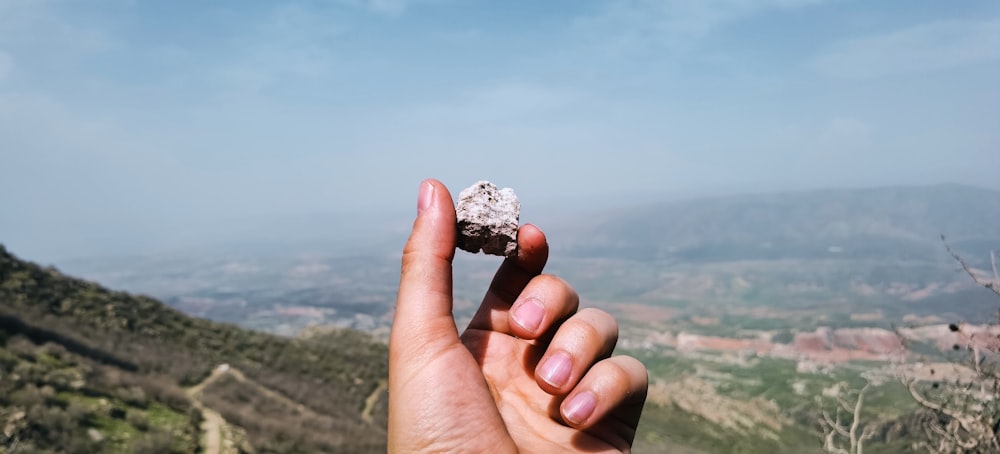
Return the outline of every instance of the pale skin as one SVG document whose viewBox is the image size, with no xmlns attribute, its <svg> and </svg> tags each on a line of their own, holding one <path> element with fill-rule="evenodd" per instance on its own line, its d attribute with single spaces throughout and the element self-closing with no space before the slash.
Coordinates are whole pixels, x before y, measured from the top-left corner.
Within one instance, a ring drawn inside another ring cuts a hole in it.
<svg viewBox="0 0 1000 454">
<path fill-rule="evenodd" d="M 611 356 L 619 332 L 614 318 L 598 309 L 580 309 L 577 293 L 560 278 L 542 272 L 548 257 L 547 239 L 539 228 L 527 224 L 519 229 L 517 257 L 504 260 L 470 325 L 460 335 L 452 313 L 452 262 L 456 246 L 455 210 L 449 190 L 435 179 L 421 182 L 418 200 L 418 215 L 403 253 L 401 281 L 390 343 L 388 448 L 391 453 L 469 452 L 482 453 L 629 452 L 647 392 L 647 370 L 639 361 L 627 356 Z"/>
</svg>

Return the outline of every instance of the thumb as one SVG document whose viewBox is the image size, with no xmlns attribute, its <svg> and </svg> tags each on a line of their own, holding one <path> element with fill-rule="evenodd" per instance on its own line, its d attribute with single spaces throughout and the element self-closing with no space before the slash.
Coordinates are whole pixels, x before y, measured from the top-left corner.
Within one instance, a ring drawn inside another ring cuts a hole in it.
<svg viewBox="0 0 1000 454">
<path fill-rule="evenodd" d="M 421 183 L 418 200 L 418 214 L 403 252 L 401 278 L 390 342 L 398 346 L 408 345 L 419 350 L 428 347 L 429 342 L 458 343 L 458 335 L 452 312 L 452 261 L 454 257 L 456 244 L 456 213 L 449 191 L 440 181 L 429 179 Z"/>
</svg>

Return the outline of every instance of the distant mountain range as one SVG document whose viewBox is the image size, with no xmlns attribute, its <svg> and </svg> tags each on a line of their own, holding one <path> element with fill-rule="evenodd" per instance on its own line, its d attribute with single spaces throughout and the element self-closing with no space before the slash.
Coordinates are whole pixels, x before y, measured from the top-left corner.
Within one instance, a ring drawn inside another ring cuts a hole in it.
<svg viewBox="0 0 1000 454">
<path fill-rule="evenodd" d="M 744 260 L 844 258 L 853 259 L 936 260 L 942 259 L 940 235 L 944 234 L 957 249 L 977 253 L 1000 247 L 1000 191 L 957 185 L 821 190 L 804 192 L 742 195 L 653 204 L 615 211 L 599 213 L 558 226 L 556 244 L 560 253 L 577 257 L 591 257 L 700 262 Z"/>
<path fill-rule="evenodd" d="M 550 270 L 568 279 L 587 300 L 600 304 L 626 302 L 659 305 L 667 301 L 713 302 L 694 306 L 732 314 L 733 308 L 719 303 L 744 301 L 759 305 L 867 312 L 883 309 L 888 322 L 909 314 L 944 315 L 943 309 L 959 309 L 949 318 L 970 319 L 992 311 L 993 300 L 987 296 L 957 294 L 971 287 L 969 279 L 958 272 L 940 239 L 941 234 L 975 266 L 988 267 L 988 250 L 1000 247 L 1000 192 L 958 185 L 935 186 L 828 190 L 770 194 L 752 194 L 657 203 L 585 214 L 548 212 L 540 226 L 548 233 L 552 247 Z M 333 324 L 386 334 L 398 279 L 398 255 L 405 238 L 386 234 L 382 241 L 358 245 L 349 251 L 318 245 L 303 249 L 280 249 L 257 255 L 252 248 L 242 253 L 155 256 L 66 262 L 65 269 L 116 288 L 149 293 L 191 314 L 293 336 L 308 325 Z M 456 309 L 462 317 L 471 314 L 498 263 L 487 257 L 456 254 Z M 958 300 L 967 301 L 959 307 L 946 303 Z M 409 219 L 398 222 L 401 229 L 408 227 Z"/>
</svg>

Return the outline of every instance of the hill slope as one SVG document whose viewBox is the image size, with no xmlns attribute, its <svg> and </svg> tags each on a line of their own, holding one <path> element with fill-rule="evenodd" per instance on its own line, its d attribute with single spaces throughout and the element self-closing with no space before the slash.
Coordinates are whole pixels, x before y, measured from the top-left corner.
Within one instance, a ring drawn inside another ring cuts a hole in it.
<svg viewBox="0 0 1000 454">
<path fill-rule="evenodd" d="M 148 297 L 110 291 L 95 284 L 61 275 L 57 270 L 19 260 L 0 246 L 0 419 L 0 426 L 10 428 L 3 445 L 44 452 L 49 449 L 83 452 L 145 450 L 151 442 L 179 453 L 198 450 L 203 404 L 235 424 L 237 434 L 245 430 L 248 441 L 260 452 L 381 451 L 385 450 L 385 399 L 381 391 L 387 372 L 387 347 L 356 331 L 339 331 L 312 339 L 289 339 L 189 317 Z M 190 395 L 183 390 L 204 381 L 219 364 L 234 372 Z M 229 445 L 238 447 L 238 441 L 229 440 Z"/>
</svg>

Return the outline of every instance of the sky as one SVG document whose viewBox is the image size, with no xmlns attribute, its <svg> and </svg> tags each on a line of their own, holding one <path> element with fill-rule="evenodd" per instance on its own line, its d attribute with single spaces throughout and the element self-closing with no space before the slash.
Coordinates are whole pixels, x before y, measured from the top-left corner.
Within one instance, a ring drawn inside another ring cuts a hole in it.
<svg viewBox="0 0 1000 454">
<path fill-rule="evenodd" d="M 610 0 L 606 1 L 366 0 L 278 1 L 0 0 L 0 243 L 21 256 L 43 261 L 90 255 L 140 253 L 226 242 L 351 235 L 346 225 L 407 230 L 421 179 L 440 178 L 455 192 L 483 178 L 516 189 L 526 210 L 540 217 L 572 205 L 601 207 L 665 197 L 837 187 L 962 183 L 1000 189 L 1000 2 L 919 0 Z"/>
</svg>

